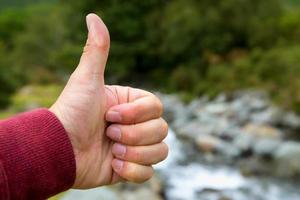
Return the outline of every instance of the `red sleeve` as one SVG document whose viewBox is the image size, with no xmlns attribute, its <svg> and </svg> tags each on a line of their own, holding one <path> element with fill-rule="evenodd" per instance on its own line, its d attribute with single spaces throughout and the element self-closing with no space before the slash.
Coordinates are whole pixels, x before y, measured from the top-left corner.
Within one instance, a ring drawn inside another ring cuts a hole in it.
<svg viewBox="0 0 300 200">
<path fill-rule="evenodd" d="M 35 200 L 44 199 L 70 188 L 74 182 L 76 173 L 75 160 L 73 150 L 69 139 L 62 125 L 55 115 L 46 109 L 39 109 L 34 111 L 25 113 L 4 121 L 0 121 L 0 200 Z"/>
</svg>

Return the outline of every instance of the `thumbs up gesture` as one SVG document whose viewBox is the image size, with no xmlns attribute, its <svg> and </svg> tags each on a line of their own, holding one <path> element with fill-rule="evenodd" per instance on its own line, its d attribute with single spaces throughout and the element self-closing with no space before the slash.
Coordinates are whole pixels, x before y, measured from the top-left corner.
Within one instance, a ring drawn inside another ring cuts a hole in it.
<svg viewBox="0 0 300 200">
<path fill-rule="evenodd" d="M 105 85 L 104 76 L 104 72 L 109 52 L 110 41 L 109 37 L 109 33 L 105 25 L 97 15 L 90 13 L 87 17 L 88 37 L 80 62 L 78 66 L 71 76 L 67 84 L 59 97 L 49 110 L 55 114 L 64 126 L 67 132 L 74 150 L 76 165 L 76 178 L 73 188 L 91 188 L 123 181 L 142 182 L 148 180 L 153 174 L 153 170 L 152 165 L 165 159 L 168 153 L 168 146 L 161 141 L 166 137 L 168 128 L 167 124 L 161 117 L 163 110 L 162 105 L 158 98 L 146 91 L 129 87 Z"/>
</svg>

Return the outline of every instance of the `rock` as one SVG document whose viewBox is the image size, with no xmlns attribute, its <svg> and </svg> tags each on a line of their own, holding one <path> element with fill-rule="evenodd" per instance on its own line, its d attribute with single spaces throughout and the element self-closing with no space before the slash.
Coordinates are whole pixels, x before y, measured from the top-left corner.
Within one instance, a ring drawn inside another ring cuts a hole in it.
<svg viewBox="0 0 300 200">
<path fill-rule="evenodd" d="M 199 122 L 198 123 L 205 127 L 209 127 L 210 132 L 208 133 L 215 135 L 221 138 L 225 130 L 229 129 L 235 126 L 236 125 L 232 124 L 232 121 L 227 118 L 223 116 L 217 116 L 204 112 L 199 112 L 195 115 L 197 115 L 197 118 L 194 120 Z"/>
<path fill-rule="evenodd" d="M 251 115 L 250 119 L 253 123 L 258 124 L 265 124 L 276 125 L 280 123 L 282 116 L 282 112 L 280 109 L 272 107 L 269 108 L 260 112 L 256 112 L 252 114 Z"/>
<path fill-rule="evenodd" d="M 240 150 L 244 152 L 250 150 L 252 150 L 252 147 L 255 141 L 254 136 L 250 134 L 242 133 L 238 135 L 234 138 L 233 145 L 240 149 Z"/>
<path fill-rule="evenodd" d="M 200 136 L 205 135 L 211 135 L 213 131 L 214 128 L 213 125 L 199 122 L 200 121 L 194 120 L 184 125 L 180 128 L 177 130 L 177 134 L 180 136 L 194 140 Z"/>
<path fill-rule="evenodd" d="M 222 93 L 218 95 L 214 100 L 215 103 L 223 103 L 227 101 L 227 95 L 224 93 Z"/>
<path fill-rule="evenodd" d="M 164 188 L 163 187 L 162 181 L 158 175 L 156 173 L 149 181 L 149 183 L 151 190 L 157 194 L 158 194 L 162 193 Z"/>
<path fill-rule="evenodd" d="M 224 140 L 231 141 L 232 141 L 241 134 L 243 134 L 239 128 L 236 126 L 232 125 L 230 126 L 229 126 L 220 131 L 218 136 Z"/>
<path fill-rule="evenodd" d="M 183 129 L 181 128 L 184 127 L 188 124 L 190 123 L 191 119 L 190 119 L 185 116 L 180 117 L 175 119 L 174 120 L 173 122 L 169 122 L 168 120 L 168 122 L 172 128 L 173 127 L 176 131 L 177 130 Z M 177 131 L 179 132 L 181 131 Z"/>
<path fill-rule="evenodd" d="M 117 199 L 128 200 L 162 200 L 162 197 L 158 194 L 154 192 L 150 189 L 145 187 L 142 187 L 134 191 L 122 191 L 119 196 L 121 197 Z"/>
<path fill-rule="evenodd" d="M 274 153 L 279 146 L 281 142 L 280 140 L 276 139 L 262 138 L 264 139 L 260 139 L 255 142 L 253 148 L 253 152 L 258 155 L 263 156 L 270 156 L 274 155 Z"/>
<path fill-rule="evenodd" d="M 300 175 L 300 142 L 284 142 L 283 144 L 279 146 L 279 147 L 275 153 L 275 157 L 277 165 L 277 171 L 279 175 L 284 176 L 289 176 Z"/>
<path fill-rule="evenodd" d="M 204 109 L 204 112 L 206 112 L 210 114 L 217 115 L 221 115 L 225 113 L 227 110 L 228 112 L 229 107 L 228 106 L 226 103 L 210 103 L 212 104 L 208 104 Z"/>
<path fill-rule="evenodd" d="M 232 200 L 232 198 L 225 196 L 221 195 L 223 196 L 220 196 L 218 200 Z"/>
<path fill-rule="evenodd" d="M 182 141 L 186 144 L 195 144 L 200 151 L 205 152 L 204 156 L 200 154 L 191 147 L 189 153 L 185 152 L 184 156 L 191 155 L 200 160 L 204 159 L 204 163 L 213 163 L 206 160 L 214 160 L 214 162 L 220 162 L 229 161 L 228 163 L 236 164 L 243 159 L 257 159 L 249 171 L 256 173 L 264 173 L 274 167 L 273 165 L 268 166 L 263 162 L 281 159 L 277 152 L 282 148 L 283 139 L 291 137 L 297 138 L 289 134 L 297 133 L 300 126 L 300 117 L 291 112 L 286 112 L 279 108 L 273 106 L 270 102 L 266 93 L 262 92 L 240 91 L 231 95 L 221 94 L 212 101 L 205 97 L 196 99 L 187 105 L 182 102 L 176 95 L 166 95 L 160 94 L 165 107 L 166 116 L 179 139 L 188 139 Z M 190 162 L 191 159 L 186 161 L 183 159 L 179 162 Z M 292 171 L 295 171 L 294 167 Z"/>
<path fill-rule="evenodd" d="M 233 99 L 236 100 L 241 101 L 245 103 L 248 103 L 248 107 L 251 107 L 255 109 L 263 109 L 267 106 L 269 102 L 267 93 L 263 91 L 245 90 L 243 91 L 238 91 L 233 94 Z"/>
<path fill-rule="evenodd" d="M 234 99 L 233 99 L 230 105 L 231 109 L 236 120 L 241 124 L 242 124 L 249 121 L 251 116 L 254 112 L 262 111 L 266 109 L 268 107 L 268 103 L 267 96 L 266 94 L 262 92 L 257 92 L 244 91 L 240 92 L 236 92 L 233 96 Z"/>
<path fill-rule="evenodd" d="M 199 150 L 206 153 L 211 153 L 216 151 L 218 146 L 221 144 L 221 140 L 219 138 L 212 136 L 208 135 L 205 135 L 197 137 L 196 142 L 196 144 Z"/>
<path fill-rule="evenodd" d="M 156 94 L 162 102 L 164 107 L 164 117 L 167 121 L 171 123 L 172 122 L 177 118 L 178 118 L 179 116 L 184 117 L 189 113 L 187 113 L 184 105 L 180 99 L 177 95 L 164 95 L 160 93 L 156 93 Z"/>
<path fill-rule="evenodd" d="M 241 154 L 241 150 L 235 146 L 230 143 L 226 142 L 222 142 L 222 144 L 221 142 L 219 146 L 218 144 L 218 148 L 217 150 L 219 154 L 223 156 L 227 159 L 231 160 L 236 158 Z"/>
<path fill-rule="evenodd" d="M 205 97 L 198 98 L 189 103 L 186 107 L 186 111 L 189 113 L 192 113 L 194 116 L 195 114 L 198 110 L 200 110 L 205 106 L 209 99 L 207 98 L 209 97 L 203 96 Z"/>
<path fill-rule="evenodd" d="M 282 125 L 289 128 L 293 129 L 297 129 L 300 128 L 300 117 L 295 114 L 295 113 L 290 112 L 284 115 L 283 116 L 283 120 L 282 118 L 281 125 Z"/>
<path fill-rule="evenodd" d="M 281 131 L 275 128 L 268 125 L 251 124 L 251 123 L 243 127 L 242 131 L 248 134 L 250 134 L 258 138 L 279 138 L 283 135 Z"/>
<path fill-rule="evenodd" d="M 119 195 L 117 191 L 112 189 L 109 187 L 100 187 L 102 188 L 98 188 L 86 190 L 73 190 L 73 189 L 66 192 L 60 199 L 61 200 L 92 200 L 99 199 L 114 200 L 118 199 Z"/>
<path fill-rule="evenodd" d="M 163 186 L 161 181 L 157 175 L 155 175 L 148 181 L 142 184 L 124 183 L 117 185 L 113 187 L 118 193 L 119 198 L 117 199 L 124 200 L 141 200 L 139 199 L 148 200 L 162 200 L 161 194 L 163 191 Z"/>
<path fill-rule="evenodd" d="M 246 159 L 240 160 L 238 164 L 239 164 L 240 169 L 241 173 L 245 176 L 262 175 L 269 175 L 273 173 L 273 170 L 274 166 L 273 162 L 268 161 L 261 158 L 257 157 L 254 156 Z"/>
<path fill-rule="evenodd" d="M 236 121 L 240 124 L 244 124 L 244 123 L 249 121 L 250 115 L 250 111 L 244 103 L 245 102 L 239 101 L 235 101 L 230 104 L 231 110 L 231 118 Z"/>
</svg>

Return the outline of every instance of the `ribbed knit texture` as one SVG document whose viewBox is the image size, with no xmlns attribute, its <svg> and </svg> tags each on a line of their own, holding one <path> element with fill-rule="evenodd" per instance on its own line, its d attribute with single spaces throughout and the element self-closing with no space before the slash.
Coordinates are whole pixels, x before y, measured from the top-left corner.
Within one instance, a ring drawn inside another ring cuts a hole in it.
<svg viewBox="0 0 300 200">
<path fill-rule="evenodd" d="M 55 115 L 46 109 L 37 109 L 35 111 L 24 113 L 12 118 L 0 122 L 0 200 L 34 200 L 45 199 L 53 195 L 70 188 L 74 182 L 76 173 L 75 159 L 71 144 L 67 134 L 62 125 Z"/>
</svg>

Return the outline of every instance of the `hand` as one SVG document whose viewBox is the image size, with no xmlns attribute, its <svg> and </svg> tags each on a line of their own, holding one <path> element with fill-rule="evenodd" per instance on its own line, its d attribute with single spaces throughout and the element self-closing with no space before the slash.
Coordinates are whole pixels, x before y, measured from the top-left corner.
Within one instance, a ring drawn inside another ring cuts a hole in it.
<svg viewBox="0 0 300 200">
<path fill-rule="evenodd" d="M 104 71 L 108 55 L 110 43 L 109 33 L 105 25 L 97 15 L 93 14 L 87 15 L 88 37 L 79 65 L 73 73 L 59 98 L 49 110 L 53 112 L 59 119 L 65 128 L 67 132 L 74 150 L 76 165 L 76 178 L 73 188 L 90 188 L 118 182 L 124 180 L 136 182 L 142 182 L 150 178 L 153 174 L 152 165 L 165 159 L 167 155 L 168 149 L 167 145 L 161 141 L 166 137 L 168 127 L 165 121 L 161 118 L 162 112 L 162 105 L 158 98 L 149 92 L 128 87 L 116 86 L 109 86 L 104 84 Z"/>
</svg>

